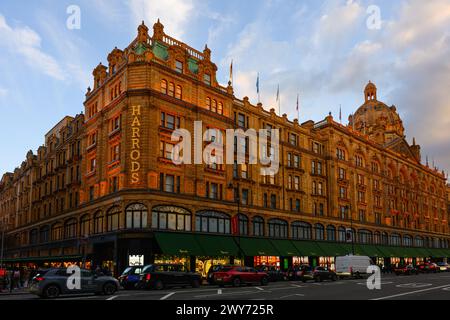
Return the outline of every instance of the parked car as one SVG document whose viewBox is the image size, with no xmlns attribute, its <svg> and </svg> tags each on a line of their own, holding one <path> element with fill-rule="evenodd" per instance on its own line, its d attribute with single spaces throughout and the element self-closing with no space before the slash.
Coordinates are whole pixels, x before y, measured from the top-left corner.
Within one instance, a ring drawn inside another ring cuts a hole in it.
<svg viewBox="0 0 450 320">
<path fill-rule="evenodd" d="M 207 279 L 208 284 L 212 285 L 216 284 L 214 282 L 214 273 L 219 271 L 226 266 L 222 265 L 214 265 L 213 267 L 212 265 L 208 271 L 206 281 Z"/>
<path fill-rule="evenodd" d="M 219 272 L 214 272 L 214 282 L 222 287 L 226 285 L 231 285 L 235 287 L 239 287 L 243 284 L 260 284 L 264 286 L 268 284 L 269 280 L 269 275 L 264 272 L 260 272 L 253 268 L 247 267 L 233 266 L 231 267 L 226 267 L 222 268 Z"/>
<path fill-rule="evenodd" d="M 316 282 L 322 282 L 323 280 L 327 280 L 336 281 L 338 277 L 337 276 L 335 272 L 325 267 L 320 267 L 313 268 L 309 266 L 304 266 L 301 271 L 301 273 L 300 278 L 302 282 L 305 282 L 309 280 L 312 280 Z"/>
<path fill-rule="evenodd" d="M 137 285 L 137 289 L 152 289 L 161 290 L 168 287 L 183 287 L 190 286 L 194 288 L 200 287 L 201 283 L 201 275 L 199 274 L 185 271 L 184 266 L 175 264 L 152 264 L 144 267 L 140 276 L 140 279 Z"/>
<path fill-rule="evenodd" d="M 140 274 L 142 273 L 143 267 L 144 266 L 131 266 L 126 268 L 119 278 L 119 282 L 122 287 L 127 290 L 130 290 L 135 288 L 140 279 Z"/>
<path fill-rule="evenodd" d="M 360 278 L 367 275 L 367 271 L 370 265 L 374 265 L 372 261 L 369 257 L 365 256 L 358 256 L 349 255 L 345 256 L 341 256 L 336 258 L 336 273 L 339 278 L 349 277 L 353 277 Z"/>
<path fill-rule="evenodd" d="M 450 265 L 444 262 L 441 262 L 437 263 L 437 265 L 438 266 L 440 271 L 442 272 L 446 272 L 450 271 Z"/>
<path fill-rule="evenodd" d="M 301 275 L 302 269 L 306 268 L 310 268 L 309 267 L 308 265 L 293 265 L 295 266 L 290 267 L 287 272 L 287 279 L 290 281 L 296 281 L 301 280 Z"/>
<path fill-rule="evenodd" d="M 417 268 L 410 264 L 408 265 L 401 265 L 394 268 L 394 272 L 397 276 L 402 275 L 418 275 L 419 272 Z"/>
<path fill-rule="evenodd" d="M 439 267 L 434 263 L 427 263 L 429 262 L 418 265 L 418 268 L 419 272 L 426 273 L 436 273 L 439 271 Z"/>
<path fill-rule="evenodd" d="M 282 271 L 278 268 L 274 266 L 260 265 L 262 266 L 256 266 L 255 269 L 260 272 L 264 272 L 268 274 L 269 278 L 269 281 L 272 282 L 283 281 L 287 279 L 286 273 Z"/>
<path fill-rule="evenodd" d="M 88 270 L 81 269 L 81 285 L 79 289 L 72 289 L 68 287 L 69 277 L 72 274 L 67 273 L 67 269 L 63 268 L 52 268 L 54 269 L 42 270 L 31 280 L 30 292 L 37 295 L 42 298 L 56 298 L 61 295 L 90 293 L 97 294 L 113 295 L 119 288 L 119 284 L 118 280 L 110 276 L 106 276 L 102 274 L 97 274 Z"/>
</svg>

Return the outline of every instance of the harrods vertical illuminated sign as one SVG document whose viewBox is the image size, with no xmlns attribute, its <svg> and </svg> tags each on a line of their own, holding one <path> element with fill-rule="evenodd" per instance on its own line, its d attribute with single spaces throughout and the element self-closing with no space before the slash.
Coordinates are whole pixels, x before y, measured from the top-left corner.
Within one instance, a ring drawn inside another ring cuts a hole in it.
<svg viewBox="0 0 450 320">
<path fill-rule="evenodd" d="M 140 138 L 141 136 L 140 132 L 141 124 L 141 106 L 132 106 L 132 118 L 131 131 L 132 131 L 131 138 L 131 149 L 130 153 L 131 165 L 131 184 L 138 184 L 140 181 L 140 174 L 139 172 L 141 168 L 140 158 L 141 158 Z"/>
</svg>

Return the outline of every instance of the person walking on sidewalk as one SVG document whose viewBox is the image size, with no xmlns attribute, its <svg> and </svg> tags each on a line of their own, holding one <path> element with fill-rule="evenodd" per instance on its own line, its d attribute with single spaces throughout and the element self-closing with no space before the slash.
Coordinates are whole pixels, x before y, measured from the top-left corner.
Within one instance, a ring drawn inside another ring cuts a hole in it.
<svg viewBox="0 0 450 320">
<path fill-rule="evenodd" d="M 9 292 L 11 293 L 13 289 L 14 285 L 14 271 L 12 270 L 8 270 L 8 274 L 7 278 L 9 283 Z"/>
</svg>

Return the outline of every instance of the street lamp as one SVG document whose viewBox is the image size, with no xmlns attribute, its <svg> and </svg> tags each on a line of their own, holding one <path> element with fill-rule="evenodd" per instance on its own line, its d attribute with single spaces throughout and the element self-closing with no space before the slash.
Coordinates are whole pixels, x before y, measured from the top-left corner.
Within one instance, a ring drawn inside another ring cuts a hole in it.
<svg viewBox="0 0 450 320">
<path fill-rule="evenodd" d="M 351 211 L 351 207 L 352 206 L 348 205 L 345 207 L 347 214 L 347 216 L 350 216 L 351 229 L 352 251 L 352 255 L 355 255 L 355 245 L 354 240 L 355 234 L 353 232 L 353 219 Z"/>
<path fill-rule="evenodd" d="M 241 183 L 237 182 L 237 189 L 235 189 L 233 184 L 231 182 L 228 186 L 228 190 L 229 189 L 233 190 L 234 194 L 235 202 L 237 202 L 237 236 L 238 240 L 237 242 L 238 246 L 238 250 L 239 258 L 241 261 L 241 265 L 242 263 L 242 251 L 240 243 L 240 225 L 239 221 L 240 217 L 240 184 Z M 233 236 L 234 237 L 235 237 L 234 233 Z M 237 192 L 234 191 L 237 190 Z"/>
</svg>

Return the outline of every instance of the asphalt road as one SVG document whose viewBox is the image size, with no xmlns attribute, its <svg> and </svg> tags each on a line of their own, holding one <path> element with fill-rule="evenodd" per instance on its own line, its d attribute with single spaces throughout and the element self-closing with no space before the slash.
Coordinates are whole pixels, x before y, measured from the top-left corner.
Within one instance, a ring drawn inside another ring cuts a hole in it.
<svg viewBox="0 0 450 320">
<path fill-rule="evenodd" d="M 386 275 L 382 276 L 381 290 L 369 290 L 366 285 L 366 280 L 342 280 L 334 282 L 321 282 L 317 283 L 311 282 L 304 283 L 300 282 L 276 282 L 264 287 L 258 286 L 244 286 L 239 288 L 210 286 L 204 286 L 197 289 L 185 288 L 187 289 L 175 288 L 159 291 L 127 291 L 121 290 L 111 297 L 88 295 L 82 295 L 62 297 L 58 300 L 181 300 L 201 301 L 210 300 L 237 300 L 244 301 L 259 300 L 263 301 L 280 300 L 450 300 L 450 273 L 441 273 L 437 274 L 423 274 L 416 276 L 404 276 Z M 37 300 L 36 296 L 30 294 L 8 295 L 1 294 L 0 300 Z"/>
</svg>

